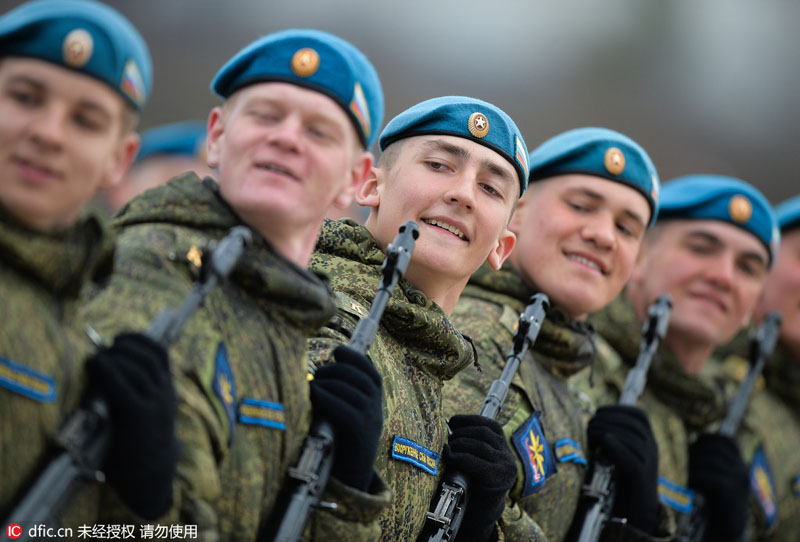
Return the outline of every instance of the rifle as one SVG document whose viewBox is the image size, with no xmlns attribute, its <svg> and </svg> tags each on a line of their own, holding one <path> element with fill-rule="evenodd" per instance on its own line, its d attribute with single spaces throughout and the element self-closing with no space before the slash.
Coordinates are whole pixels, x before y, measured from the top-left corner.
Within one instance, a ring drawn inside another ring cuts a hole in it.
<svg viewBox="0 0 800 542">
<path fill-rule="evenodd" d="M 530 346 L 534 344 L 541 328 L 550 301 L 545 294 L 539 293 L 532 296 L 524 311 L 520 316 L 510 352 L 507 356 L 505 365 L 500 377 L 493 381 L 480 411 L 479 415 L 494 419 L 505 401 L 511 382 Z M 433 511 L 427 511 L 427 522 L 419 539 L 434 542 L 446 540 L 454 540 L 463 520 L 469 498 L 467 477 L 458 472 L 448 472 L 443 481 L 440 494 L 433 507 Z"/>
<path fill-rule="evenodd" d="M 314 422 L 307 436 L 297 465 L 288 469 L 289 487 L 293 487 L 289 503 L 281 519 L 274 542 L 293 542 L 300 539 L 312 507 L 335 509 L 335 503 L 325 503 L 320 500 L 327 485 L 333 463 L 334 441 L 334 432 L 330 424 L 323 419 Z M 412 221 L 408 221 L 399 228 L 399 233 L 387 248 L 387 254 L 382 265 L 382 278 L 367 317 L 359 319 L 348 346 L 365 355 L 376 335 L 379 323 L 395 286 L 407 269 L 419 232 L 418 225 Z M 309 370 L 312 375 L 315 370 L 313 363 L 309 360 Z"/>
<path fill-rule="evenodd" d="M 104 482 L 106 478 L 101 470 L 107 454 L 110 435 L 108 406 L 104 398 L 93 396 L 71 416 L 60 430 L 55 440 L 61 451 L 46 467 L 30 489 L 8 517 L 5 524 L 23 521 L 33 524 L 41 524 L 57 516 L 62 507 L 77 491 L 82 480 Z M 146 333 L 152 339 L 166 348 L 177 338 L 183 326 L 210 291 L 229 276 L 252 237 L 251 231 L 243 226 L 236 226 L 217 243 L 203 268 L 204 278 L 186 297 L 176 311 L 166 309 L 153 320 Z M 89 327 L 87 332 L 98 344 L 97 333 Z M 28 540 L 28 531 L 24 530 L 18 540 Z M 10 540 L 6 531 L 0 540 Z"/>
<path fill-rule="evenodd" d="M 763 370 L 766 361 L 774 350 L 779 334 L 781 322 L 781 314 L 777 311 L 771 311 L 765 317 L 755 334 L 750 336 L 750 345 L 749 358 L 751 366 L 745 378 L 730 403 L 725 417 L 721 423 L 717 433 L 734 439 L 743 418 L 757 379 Z M 690 514 L 684 514 L 679 517 L 676 542 L 688 542 L 703 541 L 706 528 L 705 500 L 702 494 L 694 493 L 694 505 Z"/>
<path fill-rule="evenodd" d="M 583 486 L 582 495 L 584 503 L 579 514 L 583 521 L 573 523 L 568 539 L 583 542 L 595 542 L 599 540 L 602 530 L 611 517 L 615 494 L 614 473 L 614 466 L 607 463 L 600 458 L 594 465 L 593 475 L 589 484 Z M 642 328 L 642 340 L 636 364 L 628 373 L 619 403 L 621 405 L 635 405 L 644 390 L 648 371 L 657 350 L 666 333 L 672 309 L 672 302 L 669 294 L 661 294 L 648 309 L 648 316 Z M 573 530 L 577 525 L 580 529 L 577 533 Z"/>
</svg>

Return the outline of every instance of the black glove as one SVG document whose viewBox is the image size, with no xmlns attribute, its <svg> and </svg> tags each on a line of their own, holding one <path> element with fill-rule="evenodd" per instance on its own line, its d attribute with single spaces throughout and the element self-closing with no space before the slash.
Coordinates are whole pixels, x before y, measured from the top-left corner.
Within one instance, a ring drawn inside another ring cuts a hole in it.
<svg viewBox="0 0 800 542">
<path fill-rule="evenodd" d="M 324 419 L 333 426 L 335 438 L 332 476 L 349 486 L 367 492 L 372 481 L 373 469 L 383 425 L 382 395 L 382 379 L 369 358 L 348 347 L 340 346 L 333 351 L 336 363 L 318 368 L 310 385 L 310 395 L 315 419 Z"/>
<path fill-rule="evenodd" d="M 747 521 L 749 494 L 749 474 L 735 441 L 729 437 L 718 434 L 703 434 L 689 448 L 689 487 L 704 495 L 708 520 L 705 539 L 710 540 L 739 540 L 744 533 Z"/>
<path fill-rule="evenodd" d="M 165 349 L 143 334 L 119 334 L 111 347 L 103 348 L 87 360 L 86 367 L 91 392 L 105 399 L 109 408 L 111 434 L 109 449 L 104 471 L 109 484 L 115 489 L 125 504 L 144 519 L 156 519 L 167 512 L 172 502 L 172 491 L 178 453 L 178 445 L 174 431 L 176 408 L 176 398 Z"/>
<path fill-rule="evenodd" d="M 495 524 L 503 512 L 507 493 L 515 484 L 517 471 L 515 457 L 507 442 L 506 437 L 499 423 L 487 417 L 476 415 L 456 415 L 451 418 L 448 424 L 452 432 L 449 437 L 449 442 L 444 447 L 444 456 L 448 472 L 457 471 L 465 476 L 469 486 L 468 500 L 463 521 L 455 539 L 460 542 L 493 540 L 495 531 Z"/>
<path fill-rule="evenodd" d="M 612 405 L 599 408 L 589 422 L 587 432 L 590 450 L 601 460 L 614 466 L 616 488 L 612 513 L 615 517 L 627 518 L 629 524 L 648 534 L 654 534 L 658 526 L 660 514 L 658 492 L 658 448 L 647 415 L 640 407 L 622 405 Z"/>
</svg>

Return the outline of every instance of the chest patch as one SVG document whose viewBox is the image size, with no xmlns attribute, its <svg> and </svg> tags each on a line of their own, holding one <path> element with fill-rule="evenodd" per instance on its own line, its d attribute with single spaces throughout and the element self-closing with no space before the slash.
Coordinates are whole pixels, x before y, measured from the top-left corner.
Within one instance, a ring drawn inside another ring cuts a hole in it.
<svg viewBox="0 0 800 542">
<path fill-rule="evenodd" d="M 250 398 L 242 398 L 238 407 L 238 421 L 243 424 L 256 425 L 277 429 L 284 431 L 286 428 L 284 406 L 280 403 L 271 402 Z"/>
<path fill-rule="evenodd" d="M 544 487 L 547 478 L 556 472 L 556 467 L 552 452 L 547 442 L 539 419 L 542 412 L 534 412 L 512 435 L 511 440 L 523 466 L 524 479 L 521 491 L 521 497 L 526 497 L 540 490 Z"/>
<path fill-rule="evenodd" d="M 760 510 L 764 517 L 765 522 L 765 526 L 768 530 L 774 524 L 777 517 L 777 501 L 773 476 L 762 446 L 759 446 L 752 460 L 750 470 L 750 484 L 751 490 L 759 505 Z"/>
<path fill-rule="evenodd" d="M 658 492 L 660 501 L 667 506 L 681 513 L 688 514 L 692 511 L 694 504 L 694 491 L 673 482 L 663 477 L 659 477 L 658 482 Z"/>
<path fill-rule="evenodd" d="M 42 403 L 50 403 L 56 400 L 56 388 L 54 380 L 51 376 L 4 357 L 0 355 L 0 386 L 4 387 L 11 391 Z"/>
<path fill-rule="evenodd" d="M 235 381 L 229 364 L 227 350 L 223 342 L 220 341 L 215 358 L 214 371 L 214 376 L 212 388 L 220 401 L 225 411 L 229 426 L 229 444 L 232 443 L 236 416 L 235 410 L 236 400 L 236 392 Z"/>
<path fill-rule="evenodd" d="M 432 475 L 436 475 L 438 467 L 439 454 L 432 451 L 406 438 L 395 434 L 392 446 L 392 450 L 391 454 L 394 459 L 410 463 L 415 466 Z"/>
<path fill-rule="evenodd" d="M 556 441 L 553 446 L 556 459 L 559 462 L 572 462 L 587 467 L 587 462 L 584 456 L 581 446 L 575 441 L 571 439 L 561 439 Z"/>
</svg>

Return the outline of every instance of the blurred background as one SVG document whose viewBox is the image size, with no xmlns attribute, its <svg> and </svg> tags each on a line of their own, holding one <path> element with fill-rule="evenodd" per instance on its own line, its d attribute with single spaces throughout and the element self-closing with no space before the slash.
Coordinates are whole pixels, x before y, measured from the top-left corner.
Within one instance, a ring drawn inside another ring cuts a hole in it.
<svg viewBox="0 0 800 542">
<path fill-rule="evenodd" d="M 218 100 L 208 88 L 214 73 L 229 57 L 258 36 L 289 27 L 310 27 L 330 31 L 354 43 L 366 53 L 380 73 L 386 94 L 387 120 L 418 101 L 439 95 L 465 94 L 491 101 L 506 110 L 519 124 L 530 150 L 552 135 L 573 127 L 595 125 L 616 129 L 634 138 L 650 152 L 663 181 L 687 173 L 716 173 L 737 176 L 756 184 L 774 204 L 799 192 L 795 174 L 800 142 L 800 63 L 798 59 L 800 2 L 789 0 L 750 2 L 730 0 L 569 0 L 561 2 L 526 0 L 475 1 L 471 0 L 409 0 L 390 2 L 379 0 L 107 0 L 137 26 L 150 45 L 154 61 L 154 93 L 143 117 L 142 130 L 166 122 L 205 117 Z M 3 11 L 20 4 L 19 0 L 2 0 Z"/>
</svg>

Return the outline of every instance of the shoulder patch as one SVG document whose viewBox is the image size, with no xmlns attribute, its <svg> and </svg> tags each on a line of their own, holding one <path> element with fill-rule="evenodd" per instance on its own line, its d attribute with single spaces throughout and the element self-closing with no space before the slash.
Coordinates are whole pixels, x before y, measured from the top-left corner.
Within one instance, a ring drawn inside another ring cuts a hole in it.
<svg viewBox="0 0 800 542">
<path fill-rule="evenodd" d="M 408 439 L 395 434 L 393 442 L 391 454 L 394 459 L 410 463 L 415 466 L 432 475 L 436 475 L 438 467 L 439 454 L 428 449 Z"/>
<path fill-rule="evenodd" d="M 286 430 L 284 406 L 280 403 L 271 402 L 250 398 L 242 398 L 238 407 L 238 422 L 250 425 L 260 425 L 266 427 L 282 430 Z"/>
<path fill-rule="evenodd" d="M 659 476 L 658 481 L 658 492 L 660 501 L 667 506 L 679 512 L 686 514 L 690 514 L 694 506 L 694 499 L 695 495 L 693 490 L 672 482 L 665 477 Z"/>
<path fill-rule="evenodd" d="M 791 488 L 792 492 L 795 497 L 800 498 L 800 474 L 799 474 L 793 478 L 791 482 Z"/>
<path fill-rule="evenodd" d="M 53 403 L 56 398 L 56 388 L 54 380 L 51 376 L 4 357 L 0 355 L 0 385 L 11 391 L 42 403 Z"/>
<path fill-rule="evenodd" d="M 214 374 L 212 389 L 219 399 L 223 406 L 228 419 L 229 427 L 229 444 L 232 443 L 236 416 L 235 412 L 236 394 L 235 381 L 228 360 L 227 350 L 223 342 L 219 342 L 215 359 Z"/>
<path fill-rule="evenodd" d="M 565 438 L 555 442 L 553 446 L 556 459 L 559 462 L 571 462 L 582 465 L 586 468 L 587 462 L 584 456 L 581 446 L 574 440 Z"/>
<path fill-rule="evenodd" d="M 547 442 L 539 420 L 541 412 L 536 411 L 512 434 L 511 440 L 523 466 L 524 479 L 521 491 L 521 497 L 526 497 L 540 490 L 544 487 L 547 478 L 556 472 L 556 467 L 550 447 Z"/>
<path fill-rule="evenodd" d="M 777 518 L 777 501 L 774 480 L 771 470 L 762 446 L 759 446 L 754 455 L 750 468 L 750 483 L 751 491 L 755 497 L 761 514 L 763 514 L 764 522 L 764 526 L 768 529 L 773 526 Z"/>
</svg>

